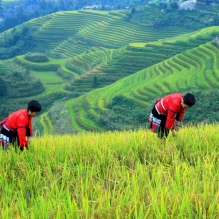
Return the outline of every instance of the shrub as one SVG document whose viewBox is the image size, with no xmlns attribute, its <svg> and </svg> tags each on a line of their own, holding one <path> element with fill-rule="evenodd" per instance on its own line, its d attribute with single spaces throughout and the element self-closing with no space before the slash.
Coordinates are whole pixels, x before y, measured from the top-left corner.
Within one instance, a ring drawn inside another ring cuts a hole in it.
<svg viewBox="0 0 219 219">
<path fill-rule="evenodd" d="M 42 54 L 38 53 L 40 54 L 37 54 L 25 55 L 25 59 L 31 62 L 41 63 L 44 62 L 48 62 L 49 60 L 49 59 L 46 55 Z"/>
<path fill-rule="evenodd" d="M 16 65 L 11 65 L 10 68 L 10 73 L 3 76 L 2 79 L 4 83 L 2 85 L 6 87 L 3 89 L 7 91 L 7 93 L 6 97 L 21 97 L 28 96 L 43 92 L 44 90 L 44 88 L 42 82 L 23 68 Z"/>
</svg>

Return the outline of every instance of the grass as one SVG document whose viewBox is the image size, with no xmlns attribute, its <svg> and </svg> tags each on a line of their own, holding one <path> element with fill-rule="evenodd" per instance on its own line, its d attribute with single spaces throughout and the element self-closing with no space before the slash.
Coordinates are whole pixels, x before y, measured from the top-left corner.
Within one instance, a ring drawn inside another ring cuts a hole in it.
<svg viewBox="0 0 219 219">
<path fill-rule="evenodd" d="M 40 123 L 41 123 L 44 129 L 44 133 L 43 131 L 44 134 L 49 134 L 53 133 L 54 128 L 51 121 L 50 120 L 48 116 L 48 112 L 44 113 L 43 115 L 41 115 L 40 119 Z"/>
<path fill-rule="evenodd" d="M 168 218 L 172 219 L 179 218 L 218 218 L 219 201 L 217 180 L 219 176 L 218 165 L 218 125 L 201 125 L 197 127 L 183 127 L 174 139 L 171 134 L 163 145 L 154 133 L 143 129 L 133 131 L 97 133 L 83 133 L 76 135 L 69 135 L 59 136 L 45 135 L 41 137 L 32 139 L 29 151 L 20 154 L 11 149 L 7 153 L 0 151 L 0 180 L 1 198 L 0 205 L 1 209 L 0 214 L 1 218 L 79 218 L 112 218 L 119 219 L 125 218 L 129 219 L 138 218 Z"/>
<path fill-rule="evenodd" d="M 50 94 L 59 92 L 63 92 L 67 93 L 67 91 L 63 89 L 65 85 L 62 79 L 58 76 L 56 72 L 52 71 L 39 72 L 35 71 L 31 71 L 35 76 L 41 80 L 45 89 L 42 93 L 32 96 L 32 98 L 40 98 L 44 96 L 50 95 Z M 20 97 L 19 99 L 21 99 Z"/>
<path fill-rule="evenodd" d="M 54 84 L 63 84 L 63 80 L 58 76 L 56 72 L 50 71 L 36 72 L 38 71 L 31 71 L 31 73 L 41 80 L 43 84 L 47 85 Z"/>
</svg>

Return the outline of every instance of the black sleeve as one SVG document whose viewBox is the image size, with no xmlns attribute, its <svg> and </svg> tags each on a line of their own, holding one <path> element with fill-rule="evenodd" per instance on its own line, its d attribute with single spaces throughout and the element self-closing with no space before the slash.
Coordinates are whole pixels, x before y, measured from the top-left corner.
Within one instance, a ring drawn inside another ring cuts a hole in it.
<svg viewBox="0 0 219 219">
<path fill-rule="evenodd" d="M 175 118 L 178 122 L 179 120 L 180 113 L 177 113 Z"/>
</svg>

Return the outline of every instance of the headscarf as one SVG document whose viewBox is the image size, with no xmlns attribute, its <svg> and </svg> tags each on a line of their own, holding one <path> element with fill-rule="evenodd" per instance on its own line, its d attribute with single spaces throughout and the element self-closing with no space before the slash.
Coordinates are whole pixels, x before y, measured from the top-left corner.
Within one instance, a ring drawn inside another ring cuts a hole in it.
<svg viewBox="0 0 219 219">
<path fill-rule="evenodd" d="M 194 105 L 196 101 L 194 95 L 190 93 L 188 93 L 183 96 L 184 104 L 185 104 L 189 106 L 193 106 Z"/>
<path fill-rule="evenodd" d="M 31 111 L 32 112 L 37 112 L 41 111 L 41 107 L 42 108 L 38 101 L 34 100 L 31 100 L 28 104 L 28 105 L 27 109 Z"/>
</svg>

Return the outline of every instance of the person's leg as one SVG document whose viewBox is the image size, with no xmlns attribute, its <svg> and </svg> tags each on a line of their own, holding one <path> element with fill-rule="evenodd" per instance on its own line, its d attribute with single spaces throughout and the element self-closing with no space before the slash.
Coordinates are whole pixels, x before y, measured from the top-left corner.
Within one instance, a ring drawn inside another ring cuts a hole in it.
<svg viewBox="0 0 219 219">
<path fill-rule="evenodd" d="M 167 137 L 169 133 L 169 129 L 166 129 L 165 126 L 167 117 L 165 115 L 161 115 L 161 121 L 159 133 L 158 132 L 158 137 L 162 139 L 163 138 L 167 138 Z"/>
<path fill-rule="evenodd" d="M 0 141 L 2 148 L 2 149 L 6 151 L 8 148 L 10 140 L 11 135 L 10 131 L 9 131 L 3 127 L 2 126 L 0 137 Z"/>
</svg>

